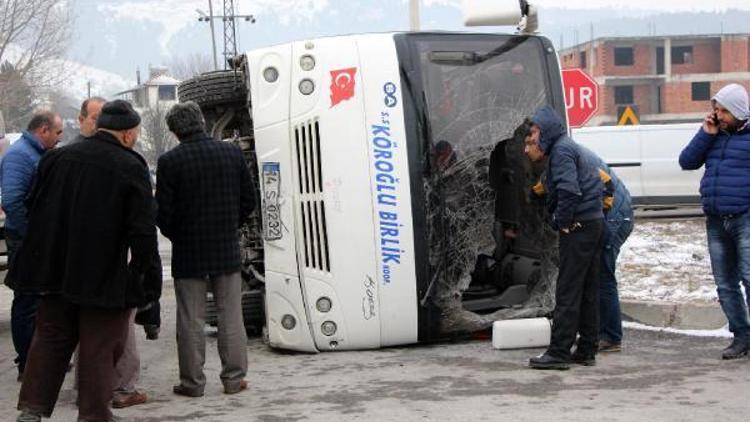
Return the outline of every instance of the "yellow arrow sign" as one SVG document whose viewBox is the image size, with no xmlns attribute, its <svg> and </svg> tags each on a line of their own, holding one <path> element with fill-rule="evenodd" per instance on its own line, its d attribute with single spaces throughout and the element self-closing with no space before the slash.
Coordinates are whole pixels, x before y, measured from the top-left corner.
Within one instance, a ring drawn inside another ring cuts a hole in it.
<svg viewBox="0 0 750 422">
<path fill-rule="evenodd" d="M 631 125 L 638 125 L 640 124 L 638 116 L 636 112 L 633 108 L 633 106 L 625 106 L 621 113 L 617 124 L 618 126 Z"/>
</svg>

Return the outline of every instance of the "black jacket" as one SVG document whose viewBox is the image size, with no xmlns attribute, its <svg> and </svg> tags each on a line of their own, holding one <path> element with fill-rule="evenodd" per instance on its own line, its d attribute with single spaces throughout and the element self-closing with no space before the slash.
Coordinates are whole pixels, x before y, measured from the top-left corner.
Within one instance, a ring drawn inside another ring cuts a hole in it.
<svg viewBox="0 0 750 422">
<path fill-rule="evenodd" d="M 254 204 L 250 173 L 240 149 L 234 144 L 214 140 L 203 134 L 198 134 L 180 140 L 180 144 L 160 157 L 158 161 L 156 195 L 158 206 L 157 223 L 163 234 L 172 241 L 172 273 L 174 278 L 198 278 L 210 275 L 228 274 L 240 270 L 240 257 L 238 229 L 252 211 Z"/>
<path fill-rule="evenodd" d="M 99 132 L 87 141 L 49 151 L 40 162 L 36 179 L 27 200 L 29 211 L 29 230 L 9 276 L 16 286 L 17 291 L 58 294 L 75 304 L 108 308 L 132 308 L 157 299 L 161 292 L 161 275 L 159 270 L 154 204 L 146 162 L 135 152 L 122 146 L 113 135 L 103 132 Z"/>
</svg>

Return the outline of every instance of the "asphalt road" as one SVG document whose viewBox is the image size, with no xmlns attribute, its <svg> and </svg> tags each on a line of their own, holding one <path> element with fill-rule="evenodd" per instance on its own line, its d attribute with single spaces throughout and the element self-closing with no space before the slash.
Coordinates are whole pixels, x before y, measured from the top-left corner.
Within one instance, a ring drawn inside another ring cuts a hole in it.
<svg viewBox="0 0 750 422">
<path fill-rule="evenodd" d="M 206 373 L 208 381 L 205 397 L 192 399 L 172 395 L 171 388 L 177 380 L 174 295 L 170 279 L 164 285 L 162 337 L 151 342 L 138 330 L 142 364 L 141 389 L 151 397 L 147 404 L 114 411 L 126 421 L 363 421 L 552 421 L 565 420 L 588 421 L 713 421 L 746 420 L 749 408 L 747 399 L 750 388 L 750 358 L 726 362 L 718 359 L 726 340 L 633 330 L 626 331 L 625 350 L 620 354 L 600 355 L 597 367 L 577 367 L 565 372 L 531 370 L 527 368 L 528 357 L 540 353 L 541 349 L 504 351 L 493 350 L 489 339 L 354 352 L 338 352 L 313 355 L 280 352 L 269 349 L 259 338 L 250 339 L 248 346 L 250 389 L 236 395 L 223 395 L 218 377 L 220 368 L 214 335 L 208 338 Z M 0 399 L 3 421 L 14 421 L 18 388 L 9 324 L 10 290 L 0 286 Z M 70 375 L 63 388 L 52 421 L 75 421 L 75 393 Z M 168 265 L 168 245 L 163 243 L 165 260 Z"/>
</svg>

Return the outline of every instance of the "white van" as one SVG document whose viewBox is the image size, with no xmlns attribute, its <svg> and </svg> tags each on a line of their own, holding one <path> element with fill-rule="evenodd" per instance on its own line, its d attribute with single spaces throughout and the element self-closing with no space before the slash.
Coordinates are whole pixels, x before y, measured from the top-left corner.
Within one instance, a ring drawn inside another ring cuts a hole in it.
<svg viewBox="0 0 750 422">
<path fill-rule="evenodd" d="M 703 174 L 703 170 L 689 171 L 682 170 L 678 162 L 680 153 L 695 135 L 701 123 L 682 123 L 678 124 L 586 127 L 572 130 L 572 136 L 576 142 L 586 146 L 598 154 L 617 174 L 623 180 L 631 194 L 635 205 L 642 207 L 696 205 L 700 203 L 699 184 Z"/>
</svg>

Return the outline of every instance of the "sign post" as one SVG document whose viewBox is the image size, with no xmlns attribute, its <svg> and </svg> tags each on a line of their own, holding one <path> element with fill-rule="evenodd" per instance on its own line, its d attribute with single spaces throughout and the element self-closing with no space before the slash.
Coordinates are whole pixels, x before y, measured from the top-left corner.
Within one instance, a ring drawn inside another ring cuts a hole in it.
<svg viewBox="0 0 750 422">
<path fill-rule="evenodd" d="M 566 69 L 562 71 L 562 80 L 564 89 L 566 110 L 570 127 L 575 128 L 582 127 L 596 112 L 598 108 L 598 84 L 585 72 L 581 69 Z"/>
</svg>

